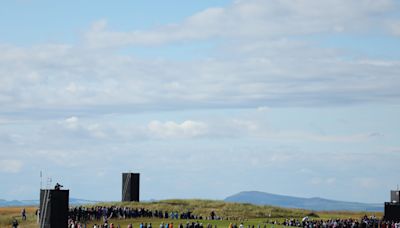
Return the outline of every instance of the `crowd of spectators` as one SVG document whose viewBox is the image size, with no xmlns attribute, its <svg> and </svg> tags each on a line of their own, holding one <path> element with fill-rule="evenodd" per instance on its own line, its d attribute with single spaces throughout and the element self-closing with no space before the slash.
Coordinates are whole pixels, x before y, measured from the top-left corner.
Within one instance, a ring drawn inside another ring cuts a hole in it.
<svg viewBox="0 0 400 228">
<path fill-rule="evenodd" d="M 120 207 L 116 206 L 98 206 L 89 208 L 80 206 L 69 209 L 69 218 L 74 221 L 82 222 L 83 221 L 97 220 L 104 219 L 102 220 L 115 219 L 148 218 L 178 219 L 196 219 L 201 220 L 204 218 L 201 216 L 194 215 L 189 211 L 181 213 L 175 211 L 171 212 L 158 210 L 154 210 L 154 211 L 143 208 Z M 147 228 L 146 226 L 142 228 Z"/>
<path fill-rule="evenodd" d="M 86 207 L 81 206 L 75 207 L 69 209 L 68 228 L 90 228 L 85 225 L 90 221 L 99 223 L 99 225 L 95 224 L 92 228 L 122 228 L 118 225 L 116 225 L 107 222 L 111 219 L 155 218 L 172 220 L 179 219 L 187 220 L 186 224 L 179 223 L 175 228 L 218 228 L 209 223 L 205 226 L 197 220 L 220 220 L 224 219 L 218 216 L 212 211 L 209 217 L 205 217 L 194 215 L 189 211 L 181 213 L 174 211 L 171 212 L 158 210 L 151 210 L 143 208 L 137 208 L 113 206 L 104 206 Z M 244 226 L 242 222 L 239 225 L 230 223 L 228 228 L 267 228 L 267 224 L 271 228 L 273 228 L 277 225 L 281 225 L 287 227 L 318 228 L 400 228 L 400 221 L 389 221 L 381 220 L 372 215 L 371 217 L 365 216 L 360 219 L 322 219 L 310 218 L 307 216 L 302 219 L 291 218 L 283 220 L 283 222 L 265 220 L 262 224 Z M 153 227 L 151 223 L 141 223 L 138 228 L 174 228 L 174 223 L 164 223 L 162 222 L 159 227 Z M 22 210 L 21 214 L 22 218 L 26 217 L 26 211 Z M 13 227 L 18 227 L 17 220 L 13 223 Z M 128 224 L 128 228 L 133 228 L 132 224 Z"/>
<path fill-rule="evenodd" d="M 98 206 L 90 208 L 80 207 L 71 208 L 69 212 L 69 228 L 81 228 L 81 224 L 85 223 L 88 221 L 102 221 L 102 225 L 96 225 L 95 228 L 117 228 L 112 224 L 108 224 L 109 219 L 149 218 L 174 219 L 198 220 L 202 220 L 204 217 L 194 215 L 189 211 L 184 213 L 155 210 L 154 211 L 142 208 L 136 208 L 112 206 Z M 281 225 L 289 227 L 318 228 L 400 228 L 400 221 L 386 221 L 378 219 L 374 216 L 369 217 L 365 216 L 360 219 L 329 219 L 325 220 L 321 219 L 310 219 L 309 217 L 305 217 L 302 219 L 286 219 L 281 223 L 274 221 L 268 221 L 262 225 L 266 228 L 269 223 L 272 228 L 276 225 Z M 202 223 L 188 221 L 185 225 L 179 224 L 177 228 L 213 228 L 212 224 L 208 224 L 204 227 Z M 161 223 L 159 228 L 174 228 L 173 223 Z M 245 228 L 242 222 L 239 225 L 231 223 L 228 228 Z M 209 217 L 203 219 L 222 219 L 213 212 L 211 212 Z M 139 228 L 153 228 L 152 224 L 142 223 Z M 255 226 L 247 225 L 247 228 L 255 228 Z M 259 224 L 256 228 L 262 228 Z"/>
<path fill-rule="evenodd" d="M 359 220 L 355 219 L 330 219 L 326 220 L 318 219 L 310 219 L 307 217 L 305 217 L 301 220 L 297 219 L 287 219 L 280 225 L 293 227 L 314 228 L 400 228 L 400 221 L 386 221 L 377 219 L 375 216 L 367 217 L 369 216 L 365 216 Z M 279 224 L 275 222 L 271 223 Z"/>
<path fill-rule="evenodd" d="M 197 222 L 199 221 L 193 222 L 186 221 L 188 222 L 184 226 L 181 222 L 177 227 L 178 228 L 217 228 L 216 224 L 214 226 L 209 223 L 208 223 L 206 227 L 201 223 Z M 120 225 L 115 225 L 111 222 L 110 225 L 106 219 L 102 224 L 95 224 L 94 223 L 93 228 L 121 228 Z M 68 228 L 88 228 L 85 224 L 80 222 L 69 219 L 68 224 Z M 160 222 L 159 228 L 174 228 L 174 224 L 173 222 L 169 223 Z M 153 228 L 152 224 L 150 223 L 140 223 L 139 227 L 137 228 Z M 133 224 L 129 224 L 126 228 L 133 228 Z"/>
</svg>

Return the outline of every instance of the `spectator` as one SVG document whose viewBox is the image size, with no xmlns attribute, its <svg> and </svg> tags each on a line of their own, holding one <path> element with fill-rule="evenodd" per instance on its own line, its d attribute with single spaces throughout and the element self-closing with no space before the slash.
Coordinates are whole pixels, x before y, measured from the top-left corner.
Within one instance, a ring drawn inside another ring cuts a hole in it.
<svg viewBox="0 0 400 228">
<path fill-rule="evenodd" d="M 24 207 L 21 212 L 22 220 L 26 220 L 26 211 Z"/>
<path fill-rule="evenodd" d="M 18 224 L 19 226 L 17 219 L 14 218 L 12 224 L 12 228 L 18 228 Z"/>
</svg>

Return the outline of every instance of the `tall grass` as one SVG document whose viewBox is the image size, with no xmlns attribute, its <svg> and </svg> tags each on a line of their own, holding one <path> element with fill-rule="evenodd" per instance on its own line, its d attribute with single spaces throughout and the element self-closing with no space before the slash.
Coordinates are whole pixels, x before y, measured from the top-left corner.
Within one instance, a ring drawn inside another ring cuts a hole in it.
<svg viewBox="0 0 400 228">
<path fill-rule="evenodd" d="M 262 224 L 261 228 L 265 225 L 269 228 L 272 226 L 264 224 L 268 221 L 276 221 L 281 222 L 287 218 L 301 218 L 308 215 L 313 215 L 312 219 L 349 218 L 360 219 L 362 216 L 375 214 L 377 217 L 381 217 L 383 213 L 361 212 L 335 211 L 329 212 L 320 212 L 298 209 L 292 209 L 269 206 L 261 206 L 249 204 L 237 203 L 230 203 L 222 201 L 208 200 L 192 200 L 172 199 L 153 202 L 115 202 L 101 203 L 93 205 L 85 205 L 86 207 L 99 206 L 125 206 L 135 208 L 144 208 L 149 210 L 153 210 L 184 212 L 191 211 L 194 215 L 198 215 L 204 218 L 210 216 L 211 211 L 215 211 L 216 215 L 221 217 L 225 220 L 220 221 L 198 220 L 204 224 L 208 223 L 215 225 L 219 228 L 228 226 L 230 222 L 234 223 L 238 223 L 242 221 L 247 225 L 255 225 Z M 11 227 L 11 222 L 14 217 L 18 219 L 21 228 L 26 228 L 37 227 L 35 213 L 36 207 L 26 207 L 27 215 L 27 221 L 21 221 L 21 211 L 22 207 L 6 207 L 0 209 L 0 227 Z M 153 223 L 153 227 L 157 228 L 161 222 L 175 222 L 173 224 L 186 223 L 186 220 L 175 220 L 148 218 L 137 218 L 139 219 L 121 220 L 114 220 L 110 221 L 125 227 L 128 223 L 132 223 L 137 228 L 140 222 Z M 93 226 L 94 222 L 89 224 Z M 280 226 L 273 226 L 276 228 Z"/>
<path fill-rule="evenodd" d="M 192 200 L 173 199 L 169 200 L 165 200 L 154 202 L 122 202 L 101 203 L 97 205 L 111 206 L 112 205 L 125 206 L 137 208 L 143 208 L 151 210 L 174 211 L 183 212 L 190 211 L 196 215 L 200 215 L 207 218 L 213 210 L 217 215 L 226 219 L 244 219 L 267 218 L 300 218 L 315 213 L 318 217 L 353 218 L 360 218 L 364 215 L 370 215 L 374 214 L 378 216 L 382 216 L 382 213 L 363 212 L 337 211 L 327 212 L 314 212 L 309 210 L 284 208 L 272 206 L 264 206 L 242 203 L 231 203 L 222 201 L 210 200 Z"/>
</svg>

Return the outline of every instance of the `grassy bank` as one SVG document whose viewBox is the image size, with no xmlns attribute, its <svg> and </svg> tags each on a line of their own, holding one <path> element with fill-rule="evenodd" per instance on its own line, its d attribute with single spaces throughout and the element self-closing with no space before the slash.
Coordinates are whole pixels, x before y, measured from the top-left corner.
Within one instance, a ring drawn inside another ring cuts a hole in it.
<svg viewBox="0 0 400 228">
<path fill-rule="evenodd" d="M 381 217 L 383 213 L 359 212 L 338 211 L 328 212 L 320 212 L 298 209 L 291 209 L 269 206 L 259 206 L 250 204 L 232 203 L 228 203 L 223 201 L 205 200 L 177 200 L 166 200 L 154 202 L 143 202 L 137 203 L 133 202 L 125 203 L 118 202 L 100 203 L 95 205 L 110 206 L 126 206 L 134 208 L 143 208 L 151 210 L 173 211 L 184 212 L 190 210 L 193 214 L 203 216 L 204 218 L 209 216 L 211 211 L 213 211 L 225 220 L 220 221 L 200 220 L 204 225 L 211 224 L 218 227 L 228 227 L 229 223 L 238 223 L 244 220 L 245 227 L 253 225 L 257 228 L 258 224 L 263 228 L 265 224 L 267 228 L 271 228 L 271 225 L 266 225 L 267 222 L 275 220 L 281 222 L 286 218 L 301 218 L 305 216 L 310 216 L 315 219 L 342 218 L 352 218 L 359 219 L 366 214 L 369 215 L 375 214 L 376 216 Z M 0 227 L 9 227 L 14 216 L 20 223 L 20 227 L 37 227 L 36 222 L 35 214 L 36 207 L 26 207 L 28 217 L 27 221 L 22 222 L 20 215 L 22 207 L 6 207 L 0 209 Z M 141 222 L 146 223 L 152 223 L 153 228 L 158 228 L 161 222 L 168 223 L 173 222 L 176 228 L 179 223 L 186 224 L 187 220 L 179 220 L 138 218 L 140 219 L 122 220 L 111 220 L 111 223 L 118 224 L 122 227 L 126 227 L 130 222 L 137 228 Z M 89 223 L 87 227 L 92 227 L 94 223 Z M 94 205 L 84 205 L 90 207 Z"/>
</svg>

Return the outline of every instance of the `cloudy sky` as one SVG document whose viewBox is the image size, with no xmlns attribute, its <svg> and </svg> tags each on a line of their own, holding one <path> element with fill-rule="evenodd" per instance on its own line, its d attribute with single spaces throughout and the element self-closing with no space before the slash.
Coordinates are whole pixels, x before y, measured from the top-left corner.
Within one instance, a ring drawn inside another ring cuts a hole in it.
<svg viewBox="0 0 400 228">
<path fill-rule="evenodd" d="M 16 0 L 1 3 L 0 13 L 0 199 L 37 199 L 40 186 L 40 171 L 43 171 L 43 186 L 59 182 L 71 190 L 71 197 L 98 200 L 119 200 L 121 196 L 121 171 L 141 172 L 141 199 L 194 198 L 222 199 L 239 191 L 254 190 L 304 197 L 321 197 L 343 200 L 379 203 L 389 199 L 389 190 L 399 185 L 400 134 L 400 2 L 395 0 L 213 0 L 191 1 L 180 0 L 106 1 L 84 1 Z"/>
</svg>

